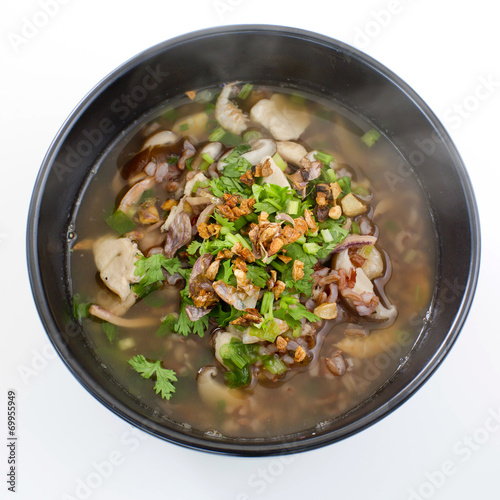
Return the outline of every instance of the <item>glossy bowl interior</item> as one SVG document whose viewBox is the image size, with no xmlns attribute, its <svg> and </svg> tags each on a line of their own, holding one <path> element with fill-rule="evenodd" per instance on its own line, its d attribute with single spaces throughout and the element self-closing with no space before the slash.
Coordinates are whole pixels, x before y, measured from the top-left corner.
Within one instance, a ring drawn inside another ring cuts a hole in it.
<svg viewBox="0 0 500 500">
<path fill-rule="evenodd" d="M 444 128 L 422 100 L 399 78 L 374 60 L 345 44 L 310 32 L 273 26 L 236 26 L 200 31 L 162 43 L 133 58 L 98 84 L 80 104 L 62 127 L 45 157 L 34 190 L 28 221 L 28 263 L 33 294 L 41 319 L 52 342 L 69 369 L 88 391 L 115 413 L 134 425 L 166 440 L 196 449 L 239 455 L 267 455 L 302 451 L 334 442 L 357 432 L 388 414 L 415 392 L 432 373 L 447 354 L 462 327 L 474 295 L 479 265 L 479 222 L 473 192 L 462 161 Z M 426 326 L 409 356 L 386 385 L 368 400 L 335 421 L 323 431 L 306 430 L 301 433 L 262 440 L 214 438 L 195 430 L 188 430 L 153 413 L 119 385 L 101 364 L 85 341 L 79 324 L 73 319 L 69 289 L 67 239 L 73 206 L 94 164 L 112 141 L 136 120 L 165 100 L 193 89 L 207 87 L 236 80 L 251 81 L 300 89 L 334 101 L 363 116 L 384 132 L 410 163 L 427 195 L 433 218 L 438 252 L 437 275 L 432 305 Z"/>
</svg>

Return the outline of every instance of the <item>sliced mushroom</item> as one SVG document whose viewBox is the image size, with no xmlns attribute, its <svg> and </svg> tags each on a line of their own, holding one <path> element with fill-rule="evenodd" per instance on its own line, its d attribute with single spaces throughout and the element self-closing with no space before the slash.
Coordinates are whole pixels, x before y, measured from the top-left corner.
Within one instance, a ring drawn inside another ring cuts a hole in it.
<svg viewBox="0 0 500 500">
<path fill-rule="evenodd" d="M 213 408 L 220 407 L 221 402 L 224 403 L 224 409 L 226 413 L 231 413 L 245 403 L 245 398 L 241 391 L 237 389 L 230 389 L 226 386 L 218 382 L 215 378 L 219 372 L 215 366 L 207 366 L 200 369 L 197 376 L 197 386 L 200 397 L 204 403 Z"/>
<path fill-rule="evenodd" d="M 133 215 L 138 207 L 138 203 L 145 192 L 153 187 L 157 183 L 153 177 L 147 177 L 137 183 L 125 194 L 120 203 L 118 209 L 119 210 L 128 215 Z"/>
<path fill-rule="evenodd" d="M 301 161 L 308 153 L 306 149 L 300 144 L 295 142 L 289 141 L 277 141 L 277 150 L 280 156 L 287 162 L 299 167 Z"/>
<path fill-rule="evenodd" d="M 286 96 L 275 94 L 269 99 L 263 99 L 257 102 L 252 108 L 250 114 L 252 120 L 268 129 L 276 140 L 286 141 L 298 139 L 310 123 L 309 117 L 306 111 L 299 107 L 293 105 Z"/>
<path fill-rule="evenodd" d="M 223 144 L 219 142 L 210 142 L 203 147 L 199 152 L 193 161 L 191 166 L 193 170 L 197 170 L 200 166 L 204 160 L 203 155 L 207 155 L 216 162 L 221 154 L 224 148 Z"/>
<path fill-rule="evenodd" d="M 142 277 L 135 275 L 136 268 L 135 263 L 143 254 L 138 250 L 137 244 L 126 238 L 117 238 L 110 236 L 104 236 L 96 241 L 93 247 L 95 263 L 101 278 L 106 286 L 119 297 L 123 303 L 128 303 L 133 299 L 135 302 L 135 295 L 131 289 L 130 284 L 139 282 Z"/>
<path fill-rule="evenodd" d="M 164 130 L 159 132 L 158 132 L 148 138 L 144 143 L 140 151 L 142 151 L 150 147 L 161 145 L 166 145 L 175 143 L 179 139 L 178 135 L 171 131 Z"/>
<path fill-rule="evenodd" d="M 337 343 L 338 348 L 343 352 L 357 358 L 366 358 L 375 356 L 379 354 L 388 352 L 396 343 L 395 332 L 391 329 L 380 330 L 372 331 L 368 337 L 357 337 L 347 336 Z"/>
<path fill-rule="evenodd" d="M 180 119 L 174 124 L 173 129 L 174 132 L 180 135 L 186 135 L 192 138 L 196 141 L 202 140 L 203 137 L 206 136 L 206 126 L 208 122 L 209 118 L 206 112 L 200 112 Z"/>
<path fill-rule="evenodd" d="M 325 358 L 325 362 L 328 369 L 333 375 L 337 376 L 341 376 L 345 374 L 347 368 L 346 363 L 341 350 L 337 350 L 337 351 L 333 353 L 329 358 Z"/>
<path fill-rule="evenodd" d="M 240 156 L 250 162 L 252 166 L 254 166 L 262 162 L 265 157 L 270 156 L 272 157 L 276 152 L 277 149 L 275 141 L 271 139 L 259 139 L 252 144 L 252 149 L 246 153 Z"/>
</svg>

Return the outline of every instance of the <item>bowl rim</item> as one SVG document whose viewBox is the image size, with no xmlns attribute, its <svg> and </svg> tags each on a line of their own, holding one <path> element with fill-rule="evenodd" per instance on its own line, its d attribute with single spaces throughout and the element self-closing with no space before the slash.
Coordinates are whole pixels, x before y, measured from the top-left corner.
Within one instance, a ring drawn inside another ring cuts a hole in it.
<svg viewBox="0 0 500 500">
<path fill-rule="evenodd" d="M 286 26 L 258 24 L 238 24 L 198 30 L 161 42 L 135 55 L 112 71 L 92 88 L 69 115 L 55 136 L 42 162 L 35 184 L 29 208 L 26 239 L 28 271 L 32 293 L 39 316 L 50 341 L 65 364 L 81 385 L 106 407 L 130 424 L 166 441 L 192 449 L 236 456 L 267 456 L 287 454 L 312 450 L 346 438 L 367 428 L 388 415 L 415 394 L 436 370 L 449 352 L 465 322 L 476 290 L 479 272 L 481 243 L 478 208 L 470 179 L 458 151 L 442 123 L 415 91 L 399 77 L 375 59 L 350 45 L 330 37 L 310 31 Z M 349 425 L 333 431 L 299 440 L 281 443 L 268 440 L 263 443 L 254 442 L 214 441 L 186 434 L 171 428 L 165 428 L 144 419 L 135 411 L 115 398 L 94 381 L 70 352 L 52 316 L 43 287 L 37 249 L 39 212 L 45 187 L 54 159 L 72 127 L 100 92 L 142 61 L 174 47 L 192 41 L 215 36 L 245 34 L 268 33 L 323 45 L 354 58 L 393 83 L 415 104 L 442 138 L 452 160 L 463 189 L 471 224 L 471 257 L 466 288 L 454 320 L 444 341 L 415 378 L 383 405 Z"/>
</svg>

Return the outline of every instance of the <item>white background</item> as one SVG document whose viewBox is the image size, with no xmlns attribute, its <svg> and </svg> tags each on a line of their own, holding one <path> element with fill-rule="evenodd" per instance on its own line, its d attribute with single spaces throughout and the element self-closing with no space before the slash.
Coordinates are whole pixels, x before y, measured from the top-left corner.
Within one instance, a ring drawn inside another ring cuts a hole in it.
<svg viewBox="0 0 500 500">
<path fill-rule="evenodd" d="M 82 498 L 120 500 L 143 498 L 243 500 L 276 498 L 381 499 L 498 499 L 500 495 L 500 423 L 493 423 L 492 413 L 500 420 L 500 346 L 497 310 L 499 250 L 498 206 L 500 180 L 498 159 L 500 82 L 498 13 L 487 0 L 468 2 L 420 0 L 387 0 L 346 2 L 243 0 L 140 1 L 52 0 L 52 14 L 44 20 L 42 0 L 4 0 L 0 25 L 3 68 L 0 83 L 1 170 L 0 193 L 1 336 L 0 387 L 0 496 L 31 500 Z M 357 46 L 390 68 L 418 92 L 447 127 L 466 164 L 477 195 L 482 224 L 482 267 L 475 301 L 466 324 L 452 352 L 429 382 L 398 410 L 374 426 L 338 444 L 291 457 L 254 459 L 230 458 L 186 450 L 137 431 L 102 406 L 87 393 L 53 354 L 32 300 L 25 262 L 25 224 L 29 200 L 39 165 L 59 127 L 81 99 L 103 76 L 137 53 L 165 39 L 197 29 L 224 24 L 244 23 L 280 24 L 313 30 Z M 6 481 L 6 389 L 15 388 L 18 394 L 18 483 L 16 496 L 8 493 Z M 30 30 L 25 26 L 33 20 L 45 25 Z M 90 491 L 80 485 L 90 481 Z M 112 470 L 103 463 L 113 461 Z"/>
</svg>

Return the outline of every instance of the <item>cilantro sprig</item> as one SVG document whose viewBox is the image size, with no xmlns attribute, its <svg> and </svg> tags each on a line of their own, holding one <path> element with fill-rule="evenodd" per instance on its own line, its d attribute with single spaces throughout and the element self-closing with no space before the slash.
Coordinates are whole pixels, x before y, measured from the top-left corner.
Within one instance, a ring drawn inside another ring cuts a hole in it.
<svg viewBox="0 0 500 500">
<path fill-rule="evenodd" d="M 149 257 L 141 256 L 135 263 L 136 268 L 134 272 L 135 276 L 141 276 L 139 283 L 132 285 L 132 288 L 139 297 L 144 297 L 153 291 L 160 287 L 165 278 L 163 273 L 163 269 L 172 275 L 181 270 L 181 261 L 177 258 L 167 259 L 163 254 L 156 254 Z"/>
<path fill-rule="evenodd" d="M 163 368 L 160 360 L 154 361 L 148 361 L 144 355 L 137 355 L 127 361 L 132 367 L 132 368 L 144 378 L 149 379 L 154 376 L 155 380 L 154 391 L 155 389 L 156 394 L 160 394 L 162 398 L 169 400 L 175 391 L 175 387 L 172 382 L 176 382 L 178 380 L 174 370 Z"/>
</svg>

